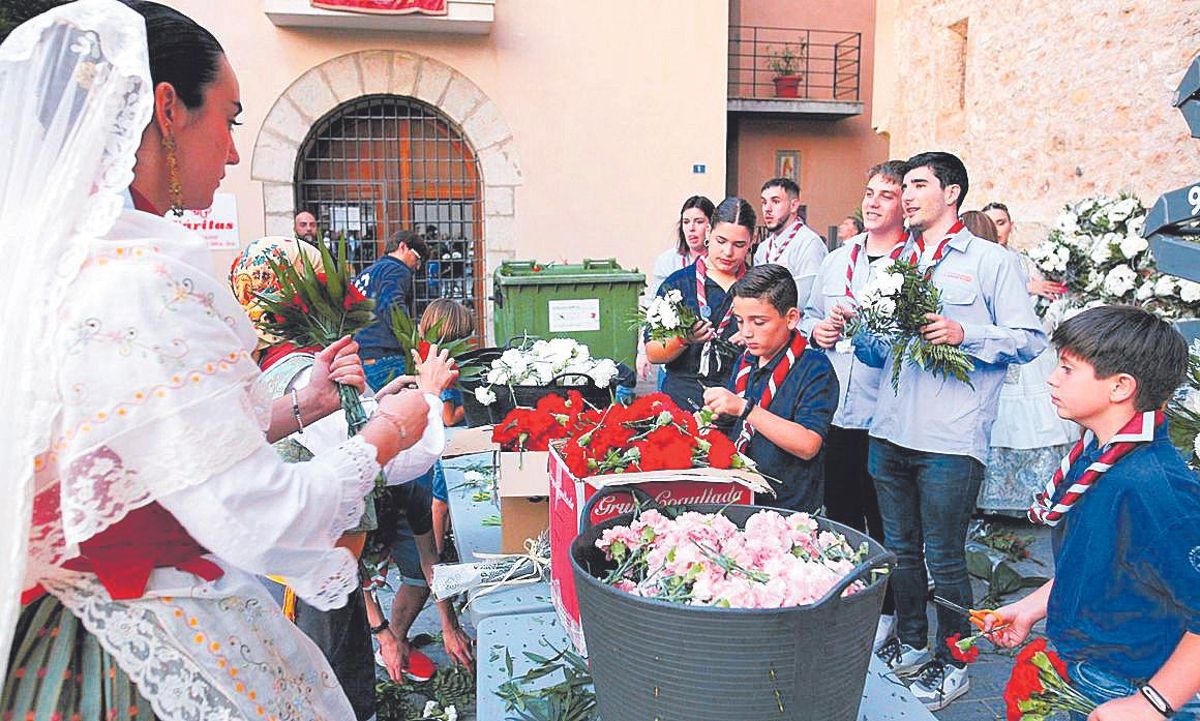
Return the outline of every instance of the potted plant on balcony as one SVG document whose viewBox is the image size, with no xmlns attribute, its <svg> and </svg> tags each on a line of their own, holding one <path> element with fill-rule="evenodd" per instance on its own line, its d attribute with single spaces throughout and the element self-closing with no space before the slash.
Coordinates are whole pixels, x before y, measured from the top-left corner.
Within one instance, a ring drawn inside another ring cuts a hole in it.
<svg viewBox="0 0 1200 721">
<path fill-rule="evenodd" d="M 803 79 L 803 75 L 799 71 L 806 54 L 806 45 L 802 42 L 794 46 L 792 43 L 785 43 L 781 51 L 770 53 L 768 64 L 769 68 L 775 73 L 773 79 L 776 97 L 795 98 L 799 96 L 799 86 Z"/>
</svg>

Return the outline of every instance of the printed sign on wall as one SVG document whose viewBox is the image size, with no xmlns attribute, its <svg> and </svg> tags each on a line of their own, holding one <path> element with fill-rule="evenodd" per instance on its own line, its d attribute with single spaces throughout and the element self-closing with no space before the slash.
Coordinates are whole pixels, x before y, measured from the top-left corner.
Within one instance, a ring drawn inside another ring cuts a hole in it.
<svg viewBox="0 0 1200 721">
<path fill-rule="evenodd" d="M 197 211 L 187 210 L 179 218 L 168 212 L 166 217 L 196 233 L 205 239 L 210 249 L 219 250 L 239 250 L 241 245 L 238 227 L 236 197 L 229 193 L 215 193 L 212 207 Z"/>
</svg>

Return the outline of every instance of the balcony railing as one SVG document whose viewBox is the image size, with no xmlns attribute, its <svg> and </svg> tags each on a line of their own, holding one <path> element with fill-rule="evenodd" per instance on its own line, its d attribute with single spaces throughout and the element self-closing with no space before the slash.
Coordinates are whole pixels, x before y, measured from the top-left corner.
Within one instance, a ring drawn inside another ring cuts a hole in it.
<svg viewBox="0 0 1200 721">
<path fill-rule="evenodd" d="M 777 98 L 841 102 L 860 102 L 861 55 L 862 35 L 858 32 L 748 26 L 731 26 L 729 41 L 729 79 L 728 98 L 733 99 L 773 99 Z M 789 73 L 780 72 L 787 63 L 785 55 L 790 55 L 793 80 L 776 84 L 776 78 Z"/>
</svg>

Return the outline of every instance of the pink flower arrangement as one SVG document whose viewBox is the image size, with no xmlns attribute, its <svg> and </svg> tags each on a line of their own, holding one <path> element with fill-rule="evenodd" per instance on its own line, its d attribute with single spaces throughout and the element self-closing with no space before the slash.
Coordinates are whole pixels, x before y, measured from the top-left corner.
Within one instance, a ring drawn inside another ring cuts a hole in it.
<svg viewBox="0 0 1200 721">
<path fill-rule="evenodd" d="M 767 509 L 750 516 L 742 530 L 722 514 L 685 512 L 672 519 L 655 510 L 642 511 L 630 525 L 606 529 L 596 544 L 617 566 L 604 581 L 630 594 L 687 604 L 733 608 L 777 608 L 810 604 L 820 599 L 859 564 L 867 554 L 866 543 L 855 550 L 841 533 L 818 529 L 817 521 L 805 513 L 785 515 Z M 849 585 L 844 595 L 849 595 L 864 588 L 862 581 Z"/>
</svg>

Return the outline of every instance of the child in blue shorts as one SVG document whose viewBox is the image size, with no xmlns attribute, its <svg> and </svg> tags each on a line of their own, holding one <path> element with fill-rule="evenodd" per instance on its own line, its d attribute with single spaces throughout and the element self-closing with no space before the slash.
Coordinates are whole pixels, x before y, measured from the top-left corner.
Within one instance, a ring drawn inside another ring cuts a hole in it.
<svg viewBox="0 0 1200 721">
<path fill-rule="evenodd" d="M 1135 307 L 1113 306 L 1090 309 L 1062 323 L 1052 337 L 1059 353 L 1059 365 L 1048 381 L 1059 416 L 1079 423 L 1088 431 L 1029 509 L 1031 520 L 1051 526 L 1056 577 L 1026 598 L 998 609 L 995 624 L 1011 624 L 992 635 L 997 644 L 1012 647 L 1024 642 L 1034 624 L 1045 617 L 1047 636 L 1067 665 L 1072 684 L 1099 705 L 1088 721 L 1121 720 L 1200 719 L 1200 505 L 1200 482 L 1170 442 L 1162 407 L 1183 380 L 1188 358 L 1186 342 L 1169 324 Z"/>
</svg>

